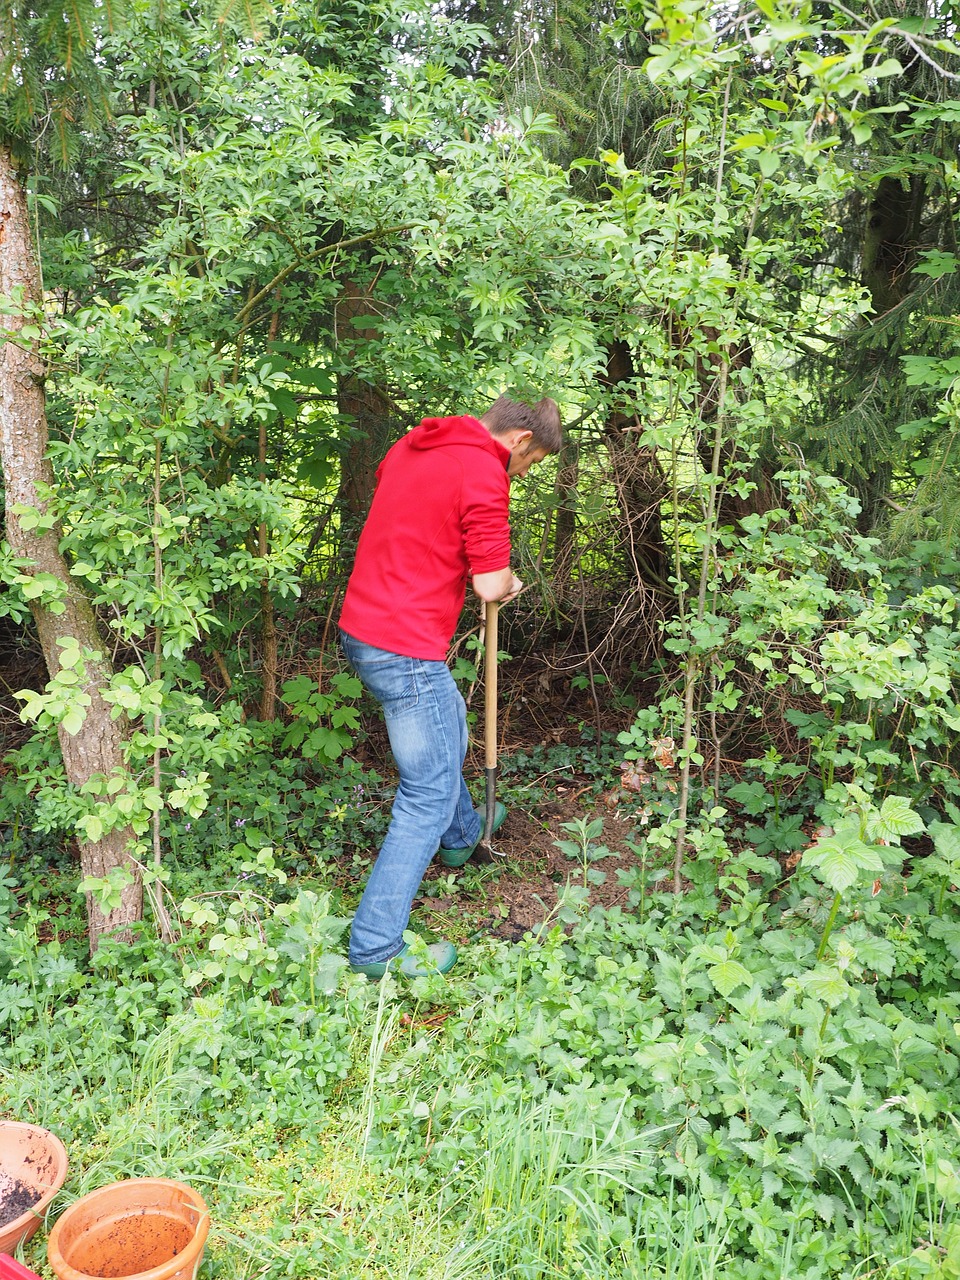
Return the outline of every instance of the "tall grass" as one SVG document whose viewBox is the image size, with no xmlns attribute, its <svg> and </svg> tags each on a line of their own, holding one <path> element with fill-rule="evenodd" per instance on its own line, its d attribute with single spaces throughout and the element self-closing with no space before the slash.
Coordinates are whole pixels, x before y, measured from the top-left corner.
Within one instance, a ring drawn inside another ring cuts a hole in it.
<svg viewBox="0 0 960 1280">
<path fill-rule="evenodd" d="M 460 1237 L 429 1276 L 438 1280 L 466 1280 L 470 1277 L 583 1277 L 588 1280 L 622 1276 L 705 1280 L 715 1275 L 713 1263 L 723 1247 L 722 1230 L 703 1242 L 664 1231 L 662 1209 L 645 1189 L 653 1184 L 661 1129 L 636 1136 L 624 1122 L 624 1104 L 602 1131 L 586 1109 L 572 1111 L 569 1099 L 549 1099 L 506 1115 L 497 1100 L 489 1096 L 481 1100 L 479 1122 L 487 1144 L 479 1157 L 460 1173 L 464 1189 L 456 1205 L 461 1216 Z"/>
</svg>

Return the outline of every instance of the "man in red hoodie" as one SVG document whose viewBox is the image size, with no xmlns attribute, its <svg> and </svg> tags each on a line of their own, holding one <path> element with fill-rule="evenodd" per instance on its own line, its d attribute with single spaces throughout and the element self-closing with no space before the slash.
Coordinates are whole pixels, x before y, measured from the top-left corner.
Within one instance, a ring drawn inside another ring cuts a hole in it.
<svg viewBox="0 0 960 1280">
<path fill-rule="evenodd" d="M 532 465 L 561 446 L 561 422 L 556 404 L 548 398 L 531 407 L 501 396 L 480 419 L 466 416 L 424 420 L 390 449 L 380 466 L 372 506 L 360 538 L 340 620 L 342 651 L 381 706 L 400 777 L 390 825 L 352 924 L 348 957 L 354 970 L 380 978 L 390 963 L 410 977 L 426 971 L 402 941 L 413 899 L 437 847 L 446 866 L 462 866 L 479 842 L 483 825 L 461 774 L 468 741 L 465 706 L 445 661 L 465 598 L 467 579 L 481 601 L 508 601 L 523 588 L 512 570 L 508 512 L 510 479 L 524 476 Z M 439 942 L 428 948 L 432 967 L 446 973 L 457 958 L 452 943 Z M 498 804 L 495 829 L 502 823 L 506 811 Z"/>
</svg>

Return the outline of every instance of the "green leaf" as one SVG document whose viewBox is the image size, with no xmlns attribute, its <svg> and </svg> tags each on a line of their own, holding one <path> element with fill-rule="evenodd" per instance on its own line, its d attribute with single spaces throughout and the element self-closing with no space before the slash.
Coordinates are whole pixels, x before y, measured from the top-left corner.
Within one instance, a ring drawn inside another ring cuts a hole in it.
<svg viewBox="0 0 960 1280">
<path fill-rule="evenodd" d="M 300 461 L 297 471 L 297 476 L 311 485 L 316 489 L 323 490 L 334 473 L 334 466 L 331 461 L 321 458 L 311 458 Z"/>
<path fill-rule="evenodd" d="M 77 824 L 78 828 L 81 832 L 84 839 L 90 842 L 95 843 L 101 839 L 103 832 L 103 824 L 101 820 L 98 816 L 92 814 L 84 816 Z"/>
<path fill-rule="evenodd" d="M 781 42 L 787 42 L 806 39 L 819 33 L 819 27 L 809 26 L 789 19 L 769 22 L 769 30 L 774 40 Z"/>
<path fill-rule="evenodd" d="M 707 969 L 707 975 L 720 995 L 727 997 L 740 985 L 750 984 L 752 980 L 751 974 L 741 963 L 733 959 L 728 959 Z"/>
<path fill-rule="evenodd" d="M 325 369 L 303 367 L 298 369 L 289 369 L 287 373 L 290 380 L 302 385 L 312 387 L 325 394 L 332 394 L 336 388 L 335 376 L 329 371 Z"/>
<path fill-rule="evenodd" d="M 958 266 L 958 260 L 957 255 L 937 249 L 928 249 L 921 254 L 921 261 L 913 267 L 914 272 L 936 279 L 956 273 Z"/>
<path fill-rule="evenodd" d="M 282 686 L 282 698 L 289 703 L 302 703 L 308 701 L 317 691 L 316 682 L 305 674 L 300 674 L 284 682 Z"/>
<path fill-rule="evenodd" d="M 762 175 L 767 178 L 771 177 L 779 170 L 780 162 L 778 157 L 775 153 L 768 151 L 764 151 L 759 154 L 757 158 L 758 166 Z"/>
<path fill-rule="evenodd" d="M 936 28 L 936 18 L 913 15 L 906 15 L 897 18 L 896 27 L 901 30 L 915 35 L 926 34 L 931 35 Z"/>
<path fill-rule="evenodd" d="M 952 823 L 932 822 L 928 829 L 933 840 L 936 851 L 945 860 L 954 861 L 960 864 L 960 826 Z"/>
<path fill-rule="evenodd" d="M 871 824 L 871 834 L 884 838 L 916 834 L 924 830 L 925 824 L 918 814 L 912 809 L 907 799 L 900 796 L 889 796 L 884 799 L 879 812 Z"/>
<path fill-rule="evenodd" d="M 960 827 L 951 823 L 934 822 L 930 824 L 928 830 L 933 840 L 936 855 L 929 857 L 923 861 L 923 868 L 954 883 L 960 881 Z"/>
<path fill-rule="evenodd" d="M 737 151 L 752 147 L 761 147 L 765 145 L 767 140 L 763 133 L 753 132 L 741 136 L 734 141 L 730 147 L 730 151 Z"/>
<path fill-rule="evenodd" d="M 83 726 L 85 718 L 83 711 L 76 707 L 70 707 L 61 720 L 61 724 L 65 731 L 71 736 L 75 736 Z"/>
<path fill-rule="evenodd" d="M 56 644 L 62 651 L 59 657 L 61 666 L 71 666 L 76 665 L 80 658 L 79 644 L 77 640 L 74 636 L 66 636 L 57 639 Z"/>
<path fill-rule="evenodd" d="M 332 679 L 331 683 L 343 698 L 359 698 L 363 691 L 362 683 L 357 677 L 345 672 L 337 673 Z"/>
<path fill-rule="evenodd" d="M 960 122 L 960 99 L 941 101 L 931 106 L 917 108 L 911 115 L 912 122 L 919 125 L 949 123 L 955 123 Z"/>
<path fill-rule="evenodd" d="M 859 865 L 844 845 L 836 841 L 823 841 L 807 850 L 801 860 L 803 864 L 817 869 L 822 880 L 835 892 L 842 892 L 853 885 L 859 877 Z"/>
<path fill-rule="evenodd" d="M 281 416 L 288 420 L 296 418 L 299 412 L 299 405 L 293 394 L 283 388 L 275 387 L 270 390 L 270 400 L 273 406 Z"/>
<path fill-rule="evenodd" d="M 748 815 L 755 816 L 760 815 L 773 806 L 774 801 L 767 789 L 761 782 L 755 780 L 748 782 L 741 782 L 731 787 L 727 793 L 730 799 L 735 800 L 744 810 Z"/>
<path fill-rule="evenodd" d="M 858 963 L 869 969 L 888 977 L 894 970 L 897 957 L 893 943 L 884 937 L 869 935 L 858 939 L 855 943 L 855 950 Z"/>
<path fill-rule="evenodd" d="M 945 391 L 950 390 L 960 372 L 960 357 L 952 357 L 944 359 L 920 356 L 905 356 L 900 359 L 906 374 L 906 384 L 913 386 L 924 386 Z"/>
<path fill-rule="evenodd" d="M 804 854 L 802 860 L 803 865 L 814 868 L 823 882 L 836 893 L 843 893 L 859 880 L 863 871 L 879 874 L 884 868 L 878 852 L 858 840 L 828 838 L 809 848 Z"/>
<path fill-rule="evenodd" d="M 851 991 L 850 985 L 836 967 L 822 966 L 802 978 L 802 985 L 809 993 L 834 1008 L 848 997 Z"/>
</svg>

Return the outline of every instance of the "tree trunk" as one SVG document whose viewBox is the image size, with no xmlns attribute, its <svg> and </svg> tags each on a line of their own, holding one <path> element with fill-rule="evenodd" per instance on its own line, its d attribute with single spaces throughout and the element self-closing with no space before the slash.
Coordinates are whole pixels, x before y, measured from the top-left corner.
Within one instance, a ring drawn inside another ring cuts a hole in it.
<svg viewBox="0 0 960 1280">
<path fill-rule="evenodd" d="M 670 561 L 661 521 L 661 504 L 667 496 L 666 479 L 655 449 L 639 444 L 638 418 L 612 403 L 605 412 L 605 445 L 621 517 L 620 546 L 627 587 L 626 592 L 615 607 L 615 621 L 608 631 L 605 643 L 615 653 L 639 660 L 654 658 L 660 650 L 662 620 L 675 610 L 675 600 L 669 583 Z M 619 339 L 608 343 L 606 368 L 600 378 L 601 385 L 625 401 L 637 376 L 629 344 Z"/>
<path fill-rule="evenodd" d="M 661 520 L 661 503 L 667 495 L 665 476 L 653 449 L 639 445 L 636 419 L 617 408 L 607 412 L 605 432 L 606 444 L 619 505 L 625 522 L 625 558 L 628 572 L 640 597 L 670 597 L 672 593 L 668 581 L 670 571 L 668 550 L 663 535 Z M 606 372 L 600 380 L 610 390 L 632 382 L 636 376 L 630 347 L 620 339 L 609 344 Z"/>
<path fill-rule="evenodd" d="M 578 450 L 568 436 L 563 440 L 559 456 L 556 485 L 557 503 L 553 543 L 553 568 L 552 575 L 555 591 L 563 596 L 569 588 L 575 559 L 575 544 L 577 520 L 577 489 L 579 478 L 579 463 Z"/>
<path fill-rule="evenodd" d="M 745 455 L 735 440 L 721 442 L 718 501 L 718 526 L 731 526 L 740 533 L 742 521 L 748 516 L 761 515 L 780 505 L 780 494 L 773 476 L 779 465 L 779 459 L 768 456 L 761 450 L 744 471 L 739 464 Z M 753 351 L 749 339 L 745 339 L 734 349 L 713 353 L 706 358 L 699 354 L 694 358 L 698 387 L 697 409 L 700 421 L 705 425 L 715 423 L 720 370 L 724 365 L 731 370 L 752 367 Z M 697 441 L 697 452 L 705 473 L 710 474 L 714 444 L 712 434 L 700 432 Z M 750 483 L 753 488 L 743 496 L 730 486 L 738 477 Z M 713 342 L 720 336 L 713 329 L 704 329 L 703 333 Z"/>
<path fill-rule="evenodd" d="M 876 320 L 907 299 L 916 282 L 911 273 L 921 246 L 922 218 L 926 190 L 923 178 L 914 174 L 906 185 L 899 178 L 885 175 L 878 182 L 869 206 L 861 253 L 861 282 L 869 291 Z M 857 523 L 859 531 L 866 535 L 882 517 L 884 504 L 893 482 L 893 468 L 890 458 L 874 453 L 868 473 L 850 477 L 862 504 Z M 884 381 L 891 380 L 895 386 L 903 381 L 899 349 L 891 352 L 881 346 L 872 354 L 871 363 L 887 370 Z"/>
<path fill-rule="evenodd" d="M 920 219 L 925 191 L 923 180 L 915 175 L 906 186 L 898 178 L 883 176 L 878 183 L 870 204 L 862 249 L 861 280 L 870 293 L 875 315 L 880 316 L 902 301 L 913 287 L 910 274 L 916 258 L 920 229 Z"/>
<path fill-rule="evenodd" d="M 351 373 L 338 375 L 337 388 L 338 414 L 351 425 L 352 438 L 341 458 L 341 477 L 337 501 L 344 522 L 355 538 L 368 512 L 375 485 L 376 470 L 393 440 L 394 427 L 390 401 L 380 388 Z M 369 293 L 350 280 L 343 280 L 343 292 L 336 309 L 337 340 L 342 355 L 348 362 L 359 331 L 353 320 L 378 314 Z"/>
<path fill-rule="evenodd" d="M 92 607 L 70 571 L 59 549 L 60 528 L 25 530 L 17 513 L 18 507 L 44 508 L 37 491 L 53 484 L 53 472 L 46 455 L 48 440 L 44 388 L 44 369 L 33 340 L 18 341 L 16 337 L 7 339 L 0 348 L 0 462 L 4 477 L 7 538 L 13 551 L 38 573 L 49 574 L 63 585 L 62 612 L 55 613 L 39 599 L 30 602 L 48 670 L 53 675 L 59 670 L 60 639 L 75 639 L 85 657 L 79 669 L 83 691 L 91 698 L 82 727 L 73 735 L 60 726 L 58 734 L 68 784 L 77 789 L 95 775 L 107 775 L 124 769 L 122 750 L 126 730 L 123 720 L 112 720 L 102 692 L 112 673 Z M 17 335 L 41 301 L 39 270 L 33 248 L 26 200 L 9 149 L 0 148 L 0 292 L 6 298 L 19 295 L 23 314 L 4 317 L 5 329 Z M 142 886 L 138 866 L 126 851 L 134 833 L 127 827 L 106 833 L 100 841 L 79 841 L 82 874 L 102 879 L 113 867 L 125 866 L 133 880 L 124 890 L 120 907 L 105 914 L 89 894 L 87 903 L 90 949 L 94 951 L 102 934 L 119 930 L 142 917 Z"/>
</svg>

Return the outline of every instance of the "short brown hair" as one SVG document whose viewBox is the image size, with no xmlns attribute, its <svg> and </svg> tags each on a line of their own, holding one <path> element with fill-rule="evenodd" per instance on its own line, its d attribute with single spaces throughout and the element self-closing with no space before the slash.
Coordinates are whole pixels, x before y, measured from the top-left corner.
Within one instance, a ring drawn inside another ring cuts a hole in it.
<svg viewBox="0 0 960 1280">
<path fill-rule="evenodd" d="M 531 431 L 532 437 L 530 444 L 549 453 L 558 453 L 562 444 L 562 427 L 560 413 L 556 401 L 545 397 L 532 406 L 512 400 L 505 395 L 501 395 L 485 413 L 481 419 L 494 436 L 504 435 L 513 430 Z"/>
</svg>

